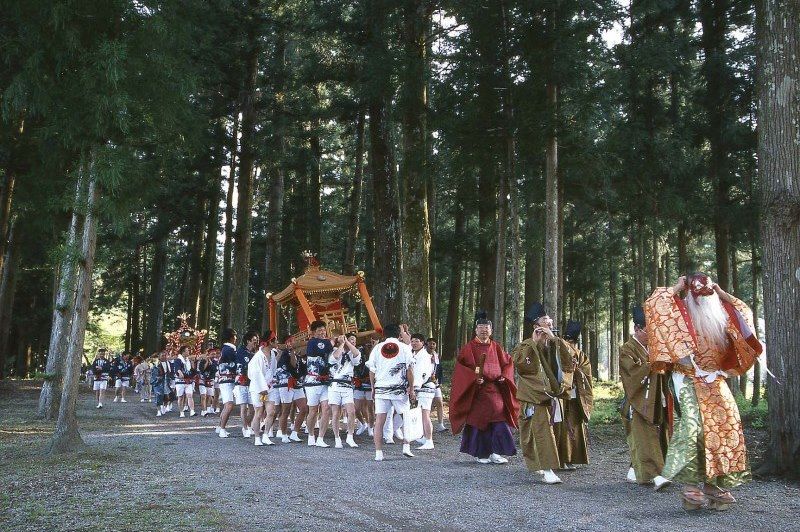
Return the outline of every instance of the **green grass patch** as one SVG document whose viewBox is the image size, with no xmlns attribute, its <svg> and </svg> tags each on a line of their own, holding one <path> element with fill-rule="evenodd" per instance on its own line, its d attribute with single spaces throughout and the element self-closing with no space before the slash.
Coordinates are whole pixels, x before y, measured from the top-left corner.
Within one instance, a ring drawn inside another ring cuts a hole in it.
<svg viewBox="0 0 800 532">
<path fill-rule="evenodd" d="M 590 422 L 590 426 L 599 426 L 615 424 L 620 422 L 619 406 L 623 398 L 623 392 L 621 383 L 608 381 L 594 381 L 593 385 L 594 399 L 594 410 Z"/>
<path fill-rule="evenodd" d="M 768 406 L 765 394 L 762 393 L 761 400 L 757 406 L 753 406 L 751 400 L 740 394 L 736 395 L 735 398 L 743 424 L 748 427 L 762 430 L 767 428 L 767 424 Z"/>
</svg>

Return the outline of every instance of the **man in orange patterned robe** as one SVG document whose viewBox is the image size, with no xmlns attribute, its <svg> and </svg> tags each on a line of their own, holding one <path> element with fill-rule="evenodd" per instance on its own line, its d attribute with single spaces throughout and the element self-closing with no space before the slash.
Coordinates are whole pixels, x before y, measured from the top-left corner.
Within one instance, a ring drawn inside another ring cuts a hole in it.
<svg viewBox="0 0 800 532">
<path fill-rule="evenodd" d="M 680 416 L 675 425 L 662 476 L 684 484 L 683 499 L 685 508 L 691 510 L 707 505 L 715 509 L 725 509 L 736 501 L 727 489 L 740 485 L 749 479 L 750 474 L 740 416 L 734 398 L 724 379 L 746 373 L 763 349 L 761 342 L 755 337 L 751 310 L 741 301 L 725 292 L 706 275 L 700 273 L 680 278 L 674 287 L 657 288 L 645 303 L 650 364 L 654 371 L 672 370 L 674 390 Z"/>
</svg>

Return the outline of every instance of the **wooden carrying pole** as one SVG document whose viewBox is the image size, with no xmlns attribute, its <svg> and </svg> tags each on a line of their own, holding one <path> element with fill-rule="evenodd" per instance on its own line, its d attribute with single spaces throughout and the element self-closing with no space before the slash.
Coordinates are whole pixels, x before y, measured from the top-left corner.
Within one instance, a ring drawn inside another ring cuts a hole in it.
<svg viewBox="0 0 800 532">
<path fill-rule="evenodd" d="M 307 299 L 301 288 L 295 283 L 294 293 L 310 325 L 313 322 L 317 319 L 312 309 L 311 308 Z"/>
<path fill-rule="evenodd" d="M 277 305 L 271 293 L 267 295 L 268 301 L 269 323 L 269 328 L 275 336 L 277 338 L 279 338 L 277 327 Z"/>
<path fill-rule="evenodd" d="M 383 331 L 382 326 L 378 318 L 365 283 L 363 277 L 359 275 L 358 282 L 358 289 L 362 300 L 365 306 L 372 325 L 373 329 L 381 335 Z"/>
</svg>

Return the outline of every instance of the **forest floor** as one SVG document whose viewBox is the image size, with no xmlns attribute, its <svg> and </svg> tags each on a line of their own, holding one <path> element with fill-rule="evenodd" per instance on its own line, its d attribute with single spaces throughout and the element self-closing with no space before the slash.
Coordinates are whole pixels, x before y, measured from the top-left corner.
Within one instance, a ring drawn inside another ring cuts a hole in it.
<svg viewBox="0 0 800 532">
<path fill-rule="evenodd" d="M 217 417 L 179 418 L 176 413 L 156 419 L 154 405 L 140 403 L 137 398 L 125 404 L 108 402 L 98 411 L 87 387 L 82 388 L 79 413 L 85 450 L 69 455 L 51 456 L 44 454 L 53 424 L 35 419 L 39 385 L 31 381 L 2 381 L 0 391 L 0 529 L 5 530 L 321 530 L 465 530 L 501 528 L 543 530 L 800 530 L 800 485 L 774 479 L 758 479 L 735 491 L 740 504 L 726 512 L 700 511 L 689 514 L 680 508 L 678 487 L 670 487 L 661 492 L 624 482 L 629 457 L 620 423 L 591 428 L 591 466 L 560 474 L 565 483 L 551 487 L 535 480 L 518 455 L 507 465 L 480 465 L 458 451 L 459 439 L 447 433 L 435 435 L 435 451 L 418 451 L 415 459 L 402 458 L 399 445 L 386 446 L 384 463 L 374 463 L 372 442 L 361 436 L 358 449 L 317 449 L 298 443 L 257 448 L 236 429 L 229 439 L 219 439 L 213 431 Z M 749 446 L 762 449 L 763 433 L 749 431 Z"/>
</svg>

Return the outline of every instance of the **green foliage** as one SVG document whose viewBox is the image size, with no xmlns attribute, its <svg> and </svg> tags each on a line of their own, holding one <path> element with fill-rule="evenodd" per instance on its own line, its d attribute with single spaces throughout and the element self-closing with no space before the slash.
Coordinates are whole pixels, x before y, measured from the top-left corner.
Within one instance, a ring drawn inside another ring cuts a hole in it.
<svg viewBox="0 0 800 532">
<path fill-rule="evenodd" d="M 170 328 L 177 312 L 197 312 L 189 293 L 201 270 L 192 261 L 201 235 L 224 217 L 227 166 L 241 155 L 232 129 L 242 108 L 248 20 L 255 20 L 261 54 L 256 75 L 254 156 L 256 169 L 250 292 L 251 325 L 260 327 L 266 290 L 279 290 L 301 271 L 300 251 L 314 247 L 323 265 L 337 271 L 343 260 L 350 192 L 356 169 L 355 120 L 376 95 L 385 99 L 393 170 L 403 166 L 402 112 L 408 59 L 404 39 L 405 3 L 386 0 L 260 0 L 256 12 L 247 0 L 149 2 L 64 0 L 47 3 L 10 0 L 0 16 L 0 178 L 18 176 L 13 205 L 19 264 L 9 353 L 22 353 L 30 345 L 41 363 L 49 331 L 55 270 L 70 253 L 63 239 L 73 208 L 74 182 L 87 162 L 103 189 L 92 316 L 127 312 L 134 299 L 141 307 L 128 329 L 130 344 L 140 346 L 151 310 L 153 252 L 158 242 L 168 242 L 164 327 Z M 544 148 L 549 132 L 557 133 L 564 212 L 564 305 L 605 343 L 610 319 L 621 322 L 621 292 L 628 289 L 629 305 L 647 296 L 654 262 L 658 282 L 670 282 L 678 272 L 679 228 L 685 229 L 688 260 L 714 271 L 713 223 L 717 199 L 710 170 L 708 107 L 699 5 L 688 2 L 638 2 L 624 13 L 618 2 L 577 0 L 467 2 L 451 0 L 432 4 L 427 81 L 428 156 L 425 169 L 430 174 L 435 313 L 444 327 L 454 266 L 474 269 L 479 252 L 497 231 L 494 220 L 479 222 L 479 206 L 495 201 L 509 133 L 515 141 L 513 187 L 520 208 L 526 269 L 539 259 L 544 242 Z M 724 139 L 730 188 L 725 208 L 732 240 L 739 251 L 739 296 L 748 301 L 753 295 L 750 242 L 756 242 L 753 14 L 748 3 L 732 2 L 721 16 L 727 26 L 720 66 L 727 95 Z M 366 157 L 356 264 L 372 284 L 376 234 L 387 229 L 372 211 L 383 199 L 372 194 L 370 158 Z M 216 249 L 211 331 L 220 328 L 223 277 L 221 245 Z M 284 175 L 283 205 L 278 228 L 267 217 L 278 171 Z M 270 230 L 283 235 L 275 272 L 263 271 Z M 612 396 L 599 398 L 598 423 L 611 422 L 615 406 Z M 545 97 L 546 85 L 558 85 L 558 110 L 552 120 Z M 90 342 L 125 343 L 124 331 L 102 339 L 91 326 Z M 465 212 L 466 241 L 456 241 L 455 213 Z M 473 313 L 467 282 L 461 278 L 464 315 Z M 621 42 L 611 45 L 606 39 L 611 28 L 620 32 Z M 609 294 L 611 278 L 617 280 L 617 294 Z M 319 214 L 311 206 L 318 195 Z"/>
<path fill-rule="evenodd" d="M 590 426 L 597 426 L 621 423 L 621 419 L 619 409 L 624 394 L 620 384 L 607 381 L 595 381 L 593 384 L 594 400 L 594 408 L 590 422 Z"/>
<path fill-rule="evenodd" d="M 755 429 L 766 430 L 768 426 L 767 424 L 768 404 L 766 395 L 762 389 L 761 399 L 757 406 L 753 406 L 752 401 L 741 394 L 737 394 L 735 398 L 743 424 Z"/>
</svg>

